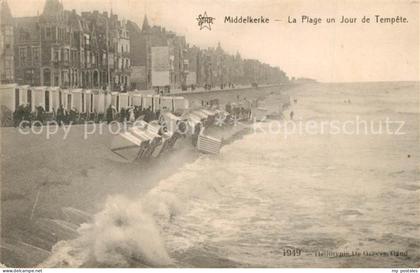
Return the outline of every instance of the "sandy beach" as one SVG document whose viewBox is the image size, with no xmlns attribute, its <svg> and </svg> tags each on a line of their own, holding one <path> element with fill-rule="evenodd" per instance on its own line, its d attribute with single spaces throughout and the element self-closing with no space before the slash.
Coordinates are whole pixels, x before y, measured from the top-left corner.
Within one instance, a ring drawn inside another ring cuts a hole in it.
<svg viewBox="0 0 420 273">
<path fill-rule="evenodd" d="M 20 133 L 17 128 L 1 128 L 1 239 L 2 263 L 11 266 L 34 266 L 44 260 L 50 253 L 51 248 L 57 241 L 71 238 L 76 235 L 72 229 L 64 228 L 69 224 L 79 225 L 84 219 L 75 219 L 74 215 L 70 218 L 63 212 L 63 208 L 70 208 L 93 214 L 101 208 L 109 195 L 123 195 L 128 197 L 147 192 L 160 180 L 174 173 L 182 166 L 198 158 L 198 153 L 190 144 L 190 139 L 180 139 L 172 151 L 165 154 L 163 158 L 159 158 L 149 162 L 125 163 L 109 150 L 112 135 L 108 130 L 90 135 L 84 140 L 84 130 L 92 131 L 94 125 L 77 125 L 71 127 L 65 139 L 66 132 L 61 128 L 47 140 L 45 129 L 39 134 L 30 133 L 26 135 Z M 221 92 L 183 95 L 190 100 L 209 100 L 217 98 L 223 103 L 236 100 L 238 95 L 249 98 L 265 97 L 269 92 L 280 91 L 279 86 L 254 90 L 229 90 Z"/>
</svg>

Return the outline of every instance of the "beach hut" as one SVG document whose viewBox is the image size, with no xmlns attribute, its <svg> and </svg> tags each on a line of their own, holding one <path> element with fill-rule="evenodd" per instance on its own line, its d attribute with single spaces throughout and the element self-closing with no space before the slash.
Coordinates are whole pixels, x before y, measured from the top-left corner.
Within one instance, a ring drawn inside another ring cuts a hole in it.
<svg viewBox="0 0 420 273">
<path fill-rule="evenodd" d="M 151 154 L 151 156 L 156 158 L 157 157 L 165 150 L 168 143 L 171 138 L 172 134 L 170 133 L 164 133 L 163 130 L 162 126 L 157 122 L 159 121 L 153 121 L 147 124 L 147 131 L 151 133 L 154 137 L 158 137 L 162 140 L 158 142 Z"/>
<path fill-rule="evenodd" d="M 218 154 L 221 148 L 222 142 L 220 139 L 205 135 L 201 132 L 198 137 L 197 144 L 197 148 L 200 152 L 212 154 Z"/>
<path fill-rule="evenodd" d="M 33 90 L 30 86 L 26 85 L 22 85 L 24 86 L 17 86 L 17 89 L 19 90 L 15 90 L 15 96 L 17 95 L 18 97 L 19 105 L 26 105 L 26 104 L 30 105 L 32 110 L 34 109 L 33 104 Z"/>
<path fill-rule="evenodd" d="M 252 108 L 251 111 L 251 115 L 253 120 L 258 121 L 262 121 L 267 118 L 266 117 L 268 113 L 268 110 L 264 108 L 260 107 L 256 108 Z"/>
<path fill-rule="evenodd" d="M 174 111 L 173 97 L 166 96 L 162 96 L 160 99 L 160 110 L 163 110 Z"/>
<path fill-rule="evenodd" d="M 187 113 L 182 116 L 181 117 L 182 120 L 186 120 L 186 123 L 185 123 L 187 127 L 184 133 L 185 134 L 193 137 L 193 143 L 195 146 L 196 140 L 196 139 L 203 125 L 200 117 L 192 113 Z"/>
<path fill-rule="evenodd" d="M 130 129 L 141 129 L 144 135 L 150 139 L 149 148 L 144 154 L 143 157 L 145 158 L 149 158 L 153 153 L 157 146 L 158 147 L 161 143 L 162 145 L 162 137 L 163 136 L 159 135 L 160 126 L 158 127 L 152 124 L 152 125 L 142 120 L 138 120 L 135 124 L 137 126 L 134 126 Z"/>
<path fill-rule="evenodd" d="M 142 95 L 137 93 L 133 93 L 131 96 L 132 101 L 132 105 L 135 106 L 141 106 L 142 104 Z"/>
<path fill-rule="evenodd" d="M 31 109 L 31 111 L 34 111 L 35 109 L 34 98 L 33 93 L 34 95 L 33 87 L 31 87 L 28 85 L 25 85 L 21 86 L 17 86 L 15 90 L 15 96 L 17 100 L 16 102 L 20 101 L 19 102 L 19 105 L 29 105 Z"/>
<path fill-rule="evenodd" d="M 172 102 L 173 106 L 171 110 L 174 111 L 181 111 L 189 109 L 189 101 L 183 97 L 173 97 Z"/>
<path fill-rule="evenodd" d="M 71 108 L 75 108 L 78 112 L 83 113 L 85 110 L 85 95 L 82 89 L 74 89 L 70 90 L 70 92 L 72 95 L 72 101 Z"/>
<path fill-rule="evenodd" d="M 126 160 L 131 161 L 131 162 L 136 160 L 142 158 L 144 152 L 148 149 L 150 140 L 146 137 L 142 137 L 136 130 L 129 130 L 131 131 L 121 133 L 115 136 L 112 141 L 111 147 L 111 151 L 118 155 Z"/>
<path fill-rule="evenodd" d="M 63 105 L 65 110 L 70 111 L 72 109 L 73 105 L 73 94 L 70 89 L 66 89 L 62 91 L 63 99 Z"/>
<path fill-rule="evenodd" d="M 154 107 L 153 102 L 153 95 L 144 95 L 142 96 L 143 100 L 143 108 L 146 109 L 150 107 L 151 107 L 152 111 Z"/>
<path fill-rule="evenodd" d="M 200 109 L 199 111 L 208 116 L 207 117 L 206 123 L 207 125 L 211 125 L 214 124 L 216 117 L 216 113 L 217 115 L 216 111 L 207 109 Z"/>
<path fill-rule="evenodd" d="M 103 96 L 103 100 L 102 111 L 100 111 L 101 113 L 105 113 L 106 109 L 111 105 L 112 105 L 112 94 L 110 92 L 106 92 L 100 91 L 98 92 Z M 99 110 L 97 111 L 99 112 Z"/>
<path fill-rule="evenodd" d="M 22 104 L 21 92 L 20 87 L 16 84 L 8 84 L 6 85 L 0 85 L 0 101 L 1 105 L 2 113 L 6 111 L 14 112 L 18 107 L 18 106 Z"/>
<path fill-rule="evenodd" d="M 91 94 L 92 103 L 91 108 L 93 113 L 103 114 L 105 111 L 105 105 L 107 108 L 105 101 L 105 95 L 102 91 L 98 90 L 90 90 Z"/>
<path fill-rule="evenodd" d="M 163 112 L 161 115 L 164 120 L 165 124 L 166 124 L 166 128 L 168 132 L 174 132 L 179 131 L 178 125 L 182 122 L 182 120 L 181 118 L 169 112 Z M 182 131 L 181 133 L 183 133 Z"/>
<path fill-rule="evenodd" d="M 114 108 L 115 106 L 116 111 L 119 112 L 120 108 L 120 102 L 119 98 L 120 100 L 119 92 L 111 92 L 111 104 Z"/>
<path fill-rule="evenodd" d="M 50 93 L 50 98 L 51 112 L 56 112 L 60 105 L 62 104 L 60 100 L 62 100 L 61 93 L 61 89 L 58 87 L 48 87 L 47 91 Z"/>
<path fill-rule="evenodd" d="M 147 159 L 151 157 L 155 150 L 162 142 L 162 137 L 156 133 L 155 128 L 153 128 L 147 123 L 143 121 L 136 121 L 137 126 L 133 126 L 130 130 L 132 133 L 142 138 L 149 140 L 149 145 L 146 150 L 142 153 L 142 157 L 143 159 Z"/>
<path fill-rule="evenodd" d="M 121 110 L 122 108 L 126 109 L 130 106 L 129 101 L 129 97 L 128 93 L 119 93 L 119 105 Z"/>
<path fill-rule="evenodd" d="M 199 110 L 194 110 L 191 114 L 196 116 L 199 117 L 199 118 L 203 124 L 204 123 L 207 121 L 208 117 L 209 116 L 200 110 L 202 109 L 197 109 Z"/>
<path fill-rule="evenodd" d="M 156 111 L 161 109 L 161 96 L 159 95 L 153 95 L 153 104 L 152 111 Z"/>
<path fill-rule="evenodd" d="M 85 98 L 84 103 L 85 112 L 87 113 L 88 119 L 93 112 L 94 114 L 94 92 L 91 90 L 83 90 Z"/>
<path fill-rule="evenodd" d="M 44 86 L 39 86 L 41 87 L 36 87 L 32 88 L 32 100 L 33 102 L 32 107 L 34 111 L 36 107 L 40 106 L 44 108 L 45 112 L 51 112 L 51 92 Z"/>
</svg>

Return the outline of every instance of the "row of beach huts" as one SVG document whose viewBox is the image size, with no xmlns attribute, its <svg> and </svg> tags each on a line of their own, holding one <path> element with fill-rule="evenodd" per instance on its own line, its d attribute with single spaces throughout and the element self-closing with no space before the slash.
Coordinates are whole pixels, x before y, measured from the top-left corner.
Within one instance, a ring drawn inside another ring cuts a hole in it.
<svg viewBox="0 0 420 273">
<path fill-rule="evenodd" d="M 172 148 L 180 137 L 192 139 L 192 143 L 200 152 L 214 154 L 218 153 L 222 145 L 222 140 L 215 137 L 209 136 L 204 134 L 204 128 L 213 125 L 216 118 L 220 115 L 226 115 L 226 112 L 220 110 L 202 109 L 195 110 L 186 112 L 181 115 L 176 115 L 168 111 L 162 113 L 160 119 L 147 122 L 143 120 L 136 120 L 129 129 L 114 136 L 111 146 L 111 151 L 126 160 L 132 162 L 132 161 L 145 160 L 158 157 L 164 152 Z"/>
<path fill-rule="evenodd" d="M 188 109 L 189 105 L 187 100 L 182 97 L 147 94 L 141 91 L 119 92 L 110 92 L 102 90 L 90 89 L 62 89 L 58 87 L 35 87 L 24 85 L 11 84 L 0 86 L 0 98 L 2 114 L 6 112 L 13 113 L 21 105 L 29 105 L 33 113 L 40 105 L 46 113 L 53 113 L 61 106 L 68 111 L 73 110 L 82 113 L 89 113 L 104 114 L 110 105 L 118 112 L 122 109 L 126 109 L 132 106 L 140 106 L 144 109 L 150 108 L 152 111 L 163 110 L 174 111 Z"/>
<path fill-rule="evenodd" d="M 182 97 L 147 94 L 137 91 L 123 93 L 117 92 L 108 92 L 101 90 L 69 89 L 61 89 L 57 87 L 34 87 L 11 84 L 0 86 L 0 99 L 3 116 L 6 113 L 12 114 L 22 105 L 29 105 L 32 112 L 41 106 L 46 113 L 54 113 L 61 106 L 66 110 L 72 110 L 81 113 L 87 113 L 104 114 L 109 106 L 118 111 L 134 106 L 140 106 L 144 109 L 161 112 L 159 120 L 146 121 L 139 119 L 130 123 L 129 129 L 114 136 L 110 149 L 114 153 L 128 161 L 144 160 L 157 157 L 165 151 L 173 147 L 180 137 L 187 137 L 191 139 L 192 143 L 201 152 L 216 154 L 221 149 L 222 140 L 204 135 L 202 129 L 213 125 L 217 117 L 221 115 L 225 118 L 229 113 L 218 109 L 190 108 L 188 100 Z"/>
</svg>

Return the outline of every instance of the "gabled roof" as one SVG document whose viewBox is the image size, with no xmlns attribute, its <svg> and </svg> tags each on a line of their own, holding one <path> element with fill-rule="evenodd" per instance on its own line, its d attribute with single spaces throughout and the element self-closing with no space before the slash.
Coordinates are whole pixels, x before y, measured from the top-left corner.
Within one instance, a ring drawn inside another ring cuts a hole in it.
<svg viewBox="0 0 420 273">
<path fill-rule="evenodd" d="M 42 15 L 45 16 L 50 16 L 54 17 L 55 16 L 61 12 L 63 12 L 63 5 L 57 0 L 46 0 L 46 1 Z"/>
<path fill-rule="evenodd" d="M 13 18 L 8 4 L 6 0 L 1 0 L 0 9 L 0 23 L 3 25 L 9 25 L 13 24 Z"/>
<path fill-rule="evenodd" d="M 18 17 L 14 19 L 15 21 L 15 27 L 16 25 L 15 34 L 16 38 L 19 40 L 21 36 L 22 35 L 26 36 L 26 40 L 36 41 L 39 40 L 40 36 L 38 24 L 39 23 L 38 19 L 40 19 L 36 16 L 32 16 L 34 17 Z"/>
<path fill-rule="evenodd" d="M 147 15 L 145 15 L 142 26 L 142 30 L 143 32 L 148 31 L 150 30 L 150 26 L 147 18 Z"/>
<path fill-rule="evenodd" d="M 81 20 L 80 16 L 75 13 L 77 12 L 73 11 L 65 11 L 66 14 L 68 19 L 68 23 L 70 27 L 74 30 L 79 31 L 83 31 Z"/>
</svg>

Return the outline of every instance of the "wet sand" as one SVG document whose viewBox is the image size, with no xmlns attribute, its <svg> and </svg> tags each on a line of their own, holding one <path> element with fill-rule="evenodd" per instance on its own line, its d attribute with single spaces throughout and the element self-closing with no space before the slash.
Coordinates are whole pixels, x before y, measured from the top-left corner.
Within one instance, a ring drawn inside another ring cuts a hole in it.
<svg viewBox="0 0 420 273">
<path fill-rule="evenodd" d="M 59 240 L 68 239 L 75 235 L 70 228 L 66 230 L 65 225 L 79 225 L 78 220 L 66 218 L 63 209 L 68 207 L 88 213 L 94 213 L 100 209 L 108 196 L 120 194 L 129 197 L 138 196 L 139 193 L 144 194 L 162 179 L 174 173 L 183 165 L 193 161 L 198 157 L 198 153 L 192 146 L 189 138 L 179 140 L 172 151 L 164 154 L 164 160 L 160 158 L 147 162 L 125 163 L 109 150 L 113 134 L 105 129 L 100 133 L 93 134 L 84 139 L 84 132 L 86 128 L 82 125 L 72 127 L 64 141 L 65 132 L 61 129 L 47 140 L 45 130 L 39 135 L 32 133 L 23 136 L 16 128 L 1 128 L 1 263 L 10 266 L 33 266 L 38 264 L 48 256 L 52 246 Z M 235 90 L 206 94 L 197 94 L 185 95 L 186 98 L 194 100 L 209 100 L 218 97 L 222 103 L 236 100 L 238 95 L 250 98 L 263 97 L 273 91 L 278 92 L 280 88 L 271 87 L 254 90 Z"/>
</svg>

